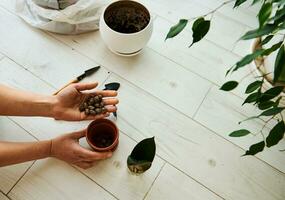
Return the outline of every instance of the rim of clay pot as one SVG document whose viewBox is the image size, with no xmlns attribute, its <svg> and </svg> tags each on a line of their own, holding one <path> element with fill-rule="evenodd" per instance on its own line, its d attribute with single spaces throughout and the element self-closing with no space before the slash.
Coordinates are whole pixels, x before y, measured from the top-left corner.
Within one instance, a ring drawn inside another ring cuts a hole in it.
<svg viewBox="0 0 285 200">
<path fill-rule="evenodd" d="M 135 35 L 139 34 L 145 30 L 150 26 L 151 26 L 152 17 L 151 16 L 149 9 L 144 5 L 136 1 L 130 0 L 120 0 L 116 1 L 108 5 L 104 10 L 102 16 L 104 17 L 102 17 L 104 21 L 104 22 L 109 29 L 113 32 L 120 35 L 126 35 L 130 36 L 131 35 Z M 131 33 L 122 33 L 112 29 L 107 23 L 105 19 L 105 14 L 106 12 L 110 7 L 115 5 L 116 4 L 124 3 L 125 2 L 132 2 L 130 3 L 136 4 L 141 7 L 146 11 L 147 11 L 148 17 L 149 15 L 149 20 L 147 25 L 141 30 L 137 32 Z"/>
<path fill-rule="evenodd" d="M 117 148 L 119 136 L 119 132 L 118 128 L 115 124 L 115 123 L 110 120 L 106 119 L 97 119 L 93 121 L 88 125 L 86 132 L 86 139 L 89 145 L 96 151 L 102 152 L 105 151 L 113 151 Z M 101 124 L 106 125 L 112 128 L 113 129 L 115 138 L 112 144 L 108 146 L 103 148 L 95 146 L 91 141 L 92 141 L 90 138 L 92 135 L 91 131 L 94 126 L 99 125 L 97 124 L 103 125 Z"/>
<path fill-rule="evenodd" d="M 264 61 L 264 57 L 260 57 L 260 58 L 255 59 L 252 66 L 255 73 L 259 76 L 264 76 L 265 80 L 265 85 L 266 83 L 268 87 L 266 88 L 272 87 L 276 84 L 273 83 L 273 81 L 272 77 L 268 75 L 269 72 L 265 66 Z M 255 39 L 254 39 L 251 45 L 250 52 L 251 50 L 251 54 L 252 53 L 261 48 L 263 47 L 260 45 L 261 41 L 261 38 L 257 38 Z M 285 88 L 283 91 L 284 94 L 285 90 Z M 281 84 L 282 86 L 284 85 L 282 84 Z"/>
</svg>

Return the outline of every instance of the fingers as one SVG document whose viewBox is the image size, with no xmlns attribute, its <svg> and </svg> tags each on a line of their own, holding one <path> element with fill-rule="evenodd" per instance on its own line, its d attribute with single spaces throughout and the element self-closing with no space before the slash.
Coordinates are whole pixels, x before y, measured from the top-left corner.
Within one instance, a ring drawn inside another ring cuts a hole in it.
<svg viewBox="0 0 285 200">
<path fill-rule="evenodd" d="M 113 97 L 117 96 L 117 91 L 111 90 L 103 90 L 105 91 L 99 90 L 101 91 L 96 91 L 95 94 L 98 95 L 102 95 L 104 97 Z"/>
<path fill-rule="evenodd" d="M 111 98 L 107 99 L 103 99 L 104 104 L 107 105 L 115 105 L 119 103 L 119 100 L 115 98 Z"/>
<path fill-rule="evenodd" d="M 116 111 L 117 111 L 117 107 L 113 105 L 109 105 L 104 107 L 107 109 L 107 112 L 112 113 Z"/>
<path fill-rule="evenodd" d="M 80 153 L 81 157 L 85 160 L 83 161 L 87 161 L 89 162 L 101 160 L 109 158 L 112 156 L 112 152 L 96 152 L 86 149 L 82 147 L 80 149 Z"/>
<path fill-rule="evenodd" d="M 85 137 L 86 133 L 86 129 L 81 130 L 76 132 L 71 133 L 70 136 L 75 139 L 79 139 L 83 137 Z"/>
<path fill-rule="evenodd" d="M 101 114 L 97 115 L 86 115 L 84 112 L 83 114 L 83 118 L 82 116 L 81 120 L 91 120 L 100 119 L 104 118 L 109 117 L 110 113 Z"/>
<path fill-rule="evenodd" d="M 97 88 L 98 82 L 93 82 L 95 83 L 78 83 L 74 84 L 74 86 L 78 91 L 89 90 L 94 89 L 96 86 Z"/>
</svg>

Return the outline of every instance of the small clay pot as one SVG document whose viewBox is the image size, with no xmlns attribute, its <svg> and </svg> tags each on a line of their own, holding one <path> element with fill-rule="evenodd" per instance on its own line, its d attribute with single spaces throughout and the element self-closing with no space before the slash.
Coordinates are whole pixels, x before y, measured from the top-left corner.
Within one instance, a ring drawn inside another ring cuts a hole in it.
<svg viewBox="0 0 285 200">
<path fill-rule="evenodd" d="M 115 151 L 118 145 L 119 141 L 119 132 L 117 126 L 111 121 L 107 119 L 97 119 L 90 123 L 87 128 L 86 135 L 86 139 L 88 143 L 95 151 L 102 152 L 111 151 Z"/>
</svg>

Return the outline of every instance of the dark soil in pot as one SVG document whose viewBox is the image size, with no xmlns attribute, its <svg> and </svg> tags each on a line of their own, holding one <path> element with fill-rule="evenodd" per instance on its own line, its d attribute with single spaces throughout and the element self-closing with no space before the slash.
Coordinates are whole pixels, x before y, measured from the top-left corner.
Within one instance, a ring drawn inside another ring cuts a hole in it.
<svg viewBox="0 0 285 200">
<path fill-rule="evenodd" d="M 142 5 L 136 2 L 130 1 L 118 1 L 107 8 L 104 15 L 104 19 L 107 25 L 112 29 L 118 32 L 123 33 L 133 33 L 138 32 L 144 29 L 149 23 L 150 19 L 150 15 L 147 9 Z"/>
</svg>

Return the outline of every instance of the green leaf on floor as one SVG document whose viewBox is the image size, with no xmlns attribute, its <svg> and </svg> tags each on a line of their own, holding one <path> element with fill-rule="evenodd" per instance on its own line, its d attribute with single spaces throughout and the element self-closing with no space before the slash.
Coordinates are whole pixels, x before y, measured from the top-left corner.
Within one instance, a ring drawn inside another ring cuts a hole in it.
<svg viewBox="0 0 285 200">
<path fill-rule="evenodd" d="M 250 146 L 249 150 L 247 150 L 245 154 L 242 156 L 250 155 L 254 155 L 262 151 L 263 151 L 263 150 L 265 146 L 265 142 L 263 141 L 260 142 L 255 144 L 254 144 Z"/>
<path fill-rule="evenodd" d="M 245 129 L 241 129 L 239 130 L 234 131 L 228 135 L 231 137 L 240 137 L 248 135 L 248 134 L 251 132 Z"/>
<path fill-rule="evenodd" d="M 258 14 L 259 24 L 259 25 L 261 28 L 264 24 L 269 18 L 271 14 L 272 8 L 272 3 L 268 3 L 270 2 L 263 4 Z"/>
<path fill-rule="evenodd" d="M 274 83 L 279 82 L 285 83 L 285 54 L 284 45 L 282 45 L 279 50 L 275 60 L 274 78 Z"/>
<path fill-rule="evenodd" d="M 210 28 L 210 22 L 209 20 L 205 20 L 203 17 L 196 19 L 192 26 L 192 30 L 193 34 L 192 33 L 193 40 L 190 46 L 188 47 L 190 47 L 195 43 L 201 40 L 208 32 Z"/>
<path fill-rule="evenodd" d="M 220 87 L 220 90 L 226 91 L 230 91 L 234 89 L 238 86 L 238 82 L 236 81 L 229 81 L 225 83 Z"/>
<path fill-rule="evenodd" d="M 179 34 L 186 26 L 188 22 L 188 20 L 186 19 L 180 19 L 180 21 L 175 25 L 171 27 L 165 39 L 166 40 L 170 38 L 172 38 Z"/>
<path fill-rule="evenodd" d="M 128 169 L 134 173 L 135 173 L 139 174 L 144 172 L 150 168 L 155 156 L 156 151 L 156 147 L 154 137 L 150 138 L 148 138 L 143 140 L 136 145 L 129 156 L 127 160 Z"/>
<path fill-rule="evenodd" d="M 275 125 L 271 130 L 269 134 L 266 139 L 266 141 L 267 147 L 270 147 L 276 145 L 279 141 L 283 139 L 285 130 L 285 126 L 284 121 L 281 121 Z"/>
<path fill-rule="evenodd" d="M 260 81 L 258 80 L 256 81 L 255 81 L 248 85 L 248 87 L 246 89 L 245 93 L 248 94 L 253 92 L 259 88 L 260 88 L 263 82 L 264 81 Z"/>
</svg>

